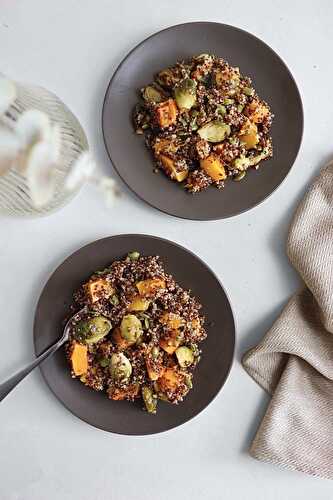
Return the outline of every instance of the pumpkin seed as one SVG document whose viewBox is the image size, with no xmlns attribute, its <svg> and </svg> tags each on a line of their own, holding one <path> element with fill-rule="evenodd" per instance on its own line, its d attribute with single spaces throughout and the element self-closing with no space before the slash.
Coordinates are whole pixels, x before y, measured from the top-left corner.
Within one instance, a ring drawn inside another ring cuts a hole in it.
<svg viewBox="0 0 333 500">
<path fill-rule="evenodd" d="M 128 253 L 128 257 L 132 260 L 138 260 L 140 256 L 140 253 L 138 251 L 135 251 Z"/>
<path fill-rule="evenodd" d="M 246 171 L 243 171 L 241 172 L 234 177 L 233 176 L 233 180 L 237 181 L 241 181 L 246 175 Z"/>
<path fill-rule="evenodd" d="M 192 376 L 189 374 L 185 374 L 185 382 L 186 386 L 190 389 L 193 387 L 192 380 Z"/>
<path fill-rule="evenodd" d="M 102 358 L 99 362 L 100 366 L 104 368 L 108 366 L 109 366 L 110 362 L 111 361 L 107 358 Z"/>
<path fill-rule="evenodd" d="M 226 98 L 225 100 L 224 98 L 223 104 L 226 105 L 230 105 L 234 103 L 234 99 Z"/>
<path fill-rule="evenodd" d="M 117 295 L 115 293 L 114 296 L 113 294 L 109 300 L 110 302 L 111 303 L 115 306 L 119 304 L 119 299 Z"/>
<path fill-rule="evenodd" d="M 216 108 L 218 114 L 222 115 L 223 116 L 225 115 L 227 111 L 225 106 L 221 104 L 218 104 Z"/>
<path fill-rule="evenodd" d="M 250 87 L 245 87 L 243 90 L 244 94 L 248 96 L 252 96 L 254 93 L 254 89 Z"/>
<path fill-rule="evenodd" d="M 159 353 L 160 352 L 158 347 L 157 346 L 153 346 L 152 350 L 151 351 L 152 356 L 155 360 L 158 357 Z"/>
</svg>

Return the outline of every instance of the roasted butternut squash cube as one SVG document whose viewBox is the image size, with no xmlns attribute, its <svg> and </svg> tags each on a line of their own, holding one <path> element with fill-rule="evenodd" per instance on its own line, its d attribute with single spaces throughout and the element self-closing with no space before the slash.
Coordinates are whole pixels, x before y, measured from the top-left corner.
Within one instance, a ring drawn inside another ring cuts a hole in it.
<svg viewBox="0 0 333 500">
<path fill-rule="evenodd" d="M 81 376 L 86 374 L 88 370 L 88 355 L 87 346 L 81 344 L 77 342 L 74 342 L 72 348 L 70 359 L 73 372 L 75 376 Z"/>
<path fill-rule="evenodd" d="M 264 119 L 269 113 L 269 110 L 267 106 L 255 99 L 252 102 L 247 105 L 245 109 L 245 113 L 253 123 L 261 123 Z"/>
<path fill-rule="evenodd" d="M 109 398 L 113 400 L 118 400 L 118 401 L 127 399 L 128 400 L 132 400 L 138 397 L 139 391 L 139 384 L 130 384 L 129 386 L 124 388 L 124 389 L 117 388 L 115 387 L 109 388 L 108 393 Z"/>
<path fill-rule="evenodd" d="M 143 297 L 140 297 L 139 295 L 134 297 L 128 307 L 128 310 L 131 311 L 146 311 L 149 307 L 151 301 Z"/>
<path fill-rule="evenodd" d="M 204 338 L 206 334 L 199 317 L 198 318 L 194 318 L 191 322 L 192 337 L 193 336 L 198 341 L 202 340 L 203 336 Z"/>
<path fill-rule="evenodd" d="M 154 152 L 156 156 L 163 153 L 168 154 L 176 153 L 178 149 L 178 146 L 176 142 L 171 140 L 170 138 L 158 138 L 158 140 L 155 140 L 152 147 Z"/>
<path fill-rule="evenodd" d="M 160 103 L 157 107 L 155 112 L 156 120 L 160 128 L 167 128 L 175 124 L 177 120 L 178 110 L 176 103 L 173 99 L 168 99 L 167 101 Z"/>
<path fill-rule="evenodd" d="M 93 279 L 84 285 L 85 291 L 91 302 L 94 303 L 103 298 L 110 298 L 114 291 L 110 283 L 106 279 L 102 278 L 96 278 L 98 279 Z"/>
<path fill-rule="evenodd" d="M 239 83 L 240 79 L 240 74 L 238 68 L 229 67 L 222 70 L 220 70 L 216 72 L 215 77 L 215 81 L 217 85 L 218 86 L 222 86 L 225 82 L 232 83 L 234 87 L 235 85 L 236 87 Z"/>
<path fill-rule="evenodd" d="M 159 344 L 162 349 L 170 355 L 172 355 L 180 345 L 183 339 L 183 337 L 180 331 L 178 330 L 170 330 L 166 332 L 164 336 L 160 339 Z"/>
<path fill-rule="evenodd" d="M 115 328 L 112 334 L 112 337 L 118 348 L 118 349 L 122 351 L 128 348 L 132 343 L 122 337 L 120 328 L 118 327 L 116 328 Z"/>
<path fill-rule="evenodd" d="M 158 385 L 162 393 L 172 394 L 176 392 L 178 388 L 184 381 L 184 377 L 182 373 L 178 371 L 177 367 L 170 367 L 165 370 L 161 378 L 158 379 Z"/>
<path fill-rule="evenodd" d="M 251 149 L 255 147 L 259 141 L 259 137 L 258 132 L 257 125 L 249 120 L 247 120 L 245 124 L 242 128 L 240 132 L 239 137 L 240 141 L 244 143 L 246 149 Z"/>
<path fill-rule="evenodd" d="M 186 168 L 182 170 L 177 170 L 174 160 L 167 156 L 163 154 L 159 154 L 159 159 L 162 165 L 163 169 L 166 173 L 172 180 L 176 180 L 177 182 L 181 182 L 187 178 L 188 174 L 188 168 Z"/>
<path fill-rule="evenodd" d="M 219 181 L 224 180 L 228 177 L 227 176 L 225 169 L 222 162 L 221 161 L 218 156 L 212 154 L 207 157 L 207 158 L 200 160 L 200 167 L 215 181 Z"/>
<path fill-rule="evenodd" d="M 183 335 L 179 328 L 183 325 L 183 318 L 177 314 L 170 312 L 166 312 L 162 314 L 159 320 L 166 327 L 166 331 L 164 335 L 160 340 L 159 344 L 162 349 L 166 351 L 170 355 L 174 353 L 181 343 L 183 339 Z"/>
<path fill-rule="evenodd" d="M 166 325 L 171 329 L 176 330 L 174 329 L 179 329 L 180 327 L 183 323 L 183 318 L 177 314 L 171 312 L 165 311 L 161 316 L 159 320 L 162 324 Z"/>
<path fill-rule="evenodd" d="M 164 372 L 165 368 L 163 365 L 163 355 L 161 350 L 159 353 L 159 348 L 155 346 L 147 349 L 145 356 L 145 361 L 148 375 L 150 380 L 155 381 L 161 377 Z"/>
<path fill-rule="evenodd" d="M 140 296 L 145 297 L 149 297 L 153 296 L 158 289 L 163 289 L 167 286 L 164 280 L 160 278 L 152 278 L 154 279 L 149 279 L 141 281 L 136 284 L 136 286 L 139 292 Z"/>
</svg>

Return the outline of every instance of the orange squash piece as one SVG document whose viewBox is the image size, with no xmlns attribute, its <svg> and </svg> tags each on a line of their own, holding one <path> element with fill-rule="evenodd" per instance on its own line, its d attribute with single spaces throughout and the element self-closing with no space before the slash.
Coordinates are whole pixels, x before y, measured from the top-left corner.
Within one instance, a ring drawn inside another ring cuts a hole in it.
<svg viewBox="0 0 333 500">
<path fill-rule="evenodd" d="M 171 329 L 178 329 L 183 323 L 183 319 L 177 314 L 170 312 L 167 311 L 163 313 L 159 319 L 159 320 L 162 324 L 166 325 Z"/>
<path fill-rule="evenodd" d="M 240 141 L 244 143 L 246 149 L 251 149 L 255 147 L 259 141 L 258 130 L 256 124 L 252 122 L 248 119 L 242 128 L 240 132 L 239 137 Z"/>
<path fill-rule="evenodd" d="M 178 171 L 175 165 L 175 164 L 174 160 L 163 154 L 160 154 L 158 158 L 162 164 L 164 170 L 169 176 L 172 180 L 176 180 L 177 182 L 181 182 L 187 178 L 188 174 L 188 167 L 183 170 Z"/>
<path fill-rule="evenodd" d="M 179 330 L 183 323 L 183 318 L 177 314 L 170 312 L 165 311 L 161 316 L 159 320 L 168 330 L 159 342 L 160 347 L 166 352 L 171 355 L 174 353 L 179 346 L 182 340 L 182 336 Z"/>
<path fill-rule="evenodd" d="M 112 388 L 112 390 L 109 390 L 108 393 L 109 398 L 113 400 L 118 400 L 118 401 L 127 399 L 131 400 L 136 398 L 138 396 L 139 392 L 139 385 L 137 384 L 132 384 L 127 387 L 123 389 L 117 388 Z"/>
<path fill-rule="evenodd" d="M 207 158 L 200 160 L 200 167 L 215 181 L 219 181 L 224 180 L 228 177 L 227 176 L 225 169 L 222 162 L 221 161 L 216 155 L 212 154 L 207 157 Z"/>
<path fill-rule="evenodd" d="M 245 113 L 253 123 L 261 123 L 264 119 L 269 113 L 269 109 L 262 103 L 255 99 L 252 102 L 247 105 L 245 109 Z"/>
<path fill-rule="evenodd" d="M 121 331 L 119 327 L 116 327 L 113 332 L 112 335 L 112 337 L 118 348 L 118 349 L 122 351 L 128 348 L 131 344 L 130 342 L 129 342 L 121 336 Z"/>
<path fill-rule="evenodd" d="M 166 286 L 165 282 L 163 279 L 159 278 L 155 278 L 151 279 L 148 279 L 137 283 L 136 286 L 139 292 L 140 296 L 146 297 L 153 296 L 156 290 L 165 288 Z"/>
<path fill-rule="evenodd" d="M 165 368 L 163 364 L 163 352 L 159 350 L 156 346 L 149 345 L 145 350 L 145 360 L 147 372 L 150 380 L 155 381 L 161 377 L 164 372 Z"/>
<path fill-rule="evenodd" d="M 166 333 L 164 337 L 160 339 L 159 344 L 162 349 L 170 355 L 172 355 L 180 345 L 182 339 L 178 330 L 171 330 Z"/>
<path fill-rule="evenodd" d="M 91 280 L 84 285 L 85 290 L 92 303 L 96 302 L 102 298 L 109 298 L 114 292 L 113 288 L 107 280 L 103 278 L 99 278 Z"/>
<path fill-rule="evenodd" d="M 173 99 L 168 99 L 168 100 L 159 104 L 156 109 L 156 120 L 160 128 L 166 128 L 171 126 L 175 124 L 177 120 L 178 110 L 176 103 Z"/>
<path fill-rule="evenodd" d="M 131 302 L 128 307 L 128 311 L 146 311 L 148 308 L 150 304 L 150 300 L 147 299 L 138 295 L 138 296 L 133 297 L 132 301 Z"/>
<path fill-rule="evenodd" d="M 162 364 L 162 358 L 159 362 L 155 362 L 148 354 L 145 359 L 146 363 L 147 372 L 150 380 L 155 381 L 159 379 L 164 372 L 165 368 Z"/>
<path fill-rule="evenodd" d="M 72 350 L 70 357 L 72 368 L 74 375 L 79 376 L 85 375 L 88 370 L 88 357 L 87 346 L 81 344 L 77 342 L 74 342 Z"/>
<path fill-rule="evenodd" d="M 184 379 L 183 375 L 174 367 L 170 367 L 165 370 L 162 376 L 158 381 L 158 385 L 162 393 L 171 393 L 175 392 Z"/>
<path fill-rule="evenodd" d="M 168 138 L 157 138 L 159 139 L 155 141 L 153 145 L 153 150 L 156 156 L 157 156 L 163 153 L 168 154 L 173 154 L 177 152 L 178 148 L 177 143 Z"/>
</svg>

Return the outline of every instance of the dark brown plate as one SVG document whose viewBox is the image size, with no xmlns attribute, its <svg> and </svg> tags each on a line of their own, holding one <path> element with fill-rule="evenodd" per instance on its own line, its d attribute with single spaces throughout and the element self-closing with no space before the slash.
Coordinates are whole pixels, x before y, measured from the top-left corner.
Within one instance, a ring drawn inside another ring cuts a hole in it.
<svg viewBox="0 0 333 500">
<path fill-rule="evenodd" d="M 278 55 L 266 44 L 251 34 L 239 29 L 228 25 L 206 22 L 196 22 L 171 27 L 153 35 L 141 43 L 130 52 L 120 65 L 113 76 L 106 93 L 103 109 L 102 124 L 105 144 L 110 158 L 120 177 L 135 194 L 155 208 L 174 216 L 196 220 L 212 220 L 226 218 L 248 210 L 264 200 L 279 186 L 290 170 L 296 158 L 301 142 L 303 130 L 303 112 L 301 98 L 295 82 L 288 68 Z M 155 73 L 179 60 L 188 58 L 193 55 L 208 52 L 213 53 L 226 59 L 231 65 L 238 66 L 243 74 L 251 77 L 259 95 L 270 104 L 275 117 L 272 130 L 274 157 L 263 163 L 258 171 L 252 170 L 242 182 L 227 182 L 222 192 L 212 187 L 201 193 L 193 196 L 165 177 L 162 173 L 154 174 L 151 155 L 145 146 L 143 137 L 134 133 L 131 119 L 133 108 L 138 101 L 139 89 L 151 82 Z"/>
<path fill-rule="evenodd" d="M 211 402 L 221 389 L 229 373 L 233 357 L 235 337 L 234 319 L 228 297 L 216 276 L 201 260 L 188 250 L 167 240 L 151 236 L 141 235 L 120 235 L 99 240 L 80 249 L 65 260 L 51 276 L 42 293 L 37 306 L 34 327 L 34 339 L 36 356 L 61 336 L 63 320 L 68 314 L 73 292 L 96 270 L 105 268 L 111 261 L 122 257 L 132 250 L 137 250 L 144 255 L 159 255 L 163 260 L 166 270 L 171 273 L 182 287 L 190 289 L 203 305 L 203 311 L 211 325 L 207 326 L 208 338 L 201 344 L 203 354 L 194 376 L 194 386 L 182 404 L 176 405 L 160 402 L 157 415 L 150 415 L 142 410 L 142 403 L 132 403 L 124 401 L 110 401 L 105 394 L 91 390 L 78 381 L 71 378 L 63 349 L 41 365 L 41 370 L 47 384 L 60 401 L 75 415 L 91 425 L 113 433 L 132 435 L 141 435 L 152 434 L 168 430 L 184 423 L 199 413 Z"/>
</svg>

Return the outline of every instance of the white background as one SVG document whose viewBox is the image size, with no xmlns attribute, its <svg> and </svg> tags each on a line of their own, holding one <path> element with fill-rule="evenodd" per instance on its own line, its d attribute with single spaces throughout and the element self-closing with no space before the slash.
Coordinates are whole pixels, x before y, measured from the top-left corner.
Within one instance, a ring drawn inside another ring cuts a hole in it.
<svg viewBox="0 0 333 500">
<path fill-rule="evenodd" d="M 114 210 L 105 209 L 93 188 L 86 187 L 70 205 L 51 217 L 33 220 L 0 218 L 0 299 L 1 323 L 0 380 L 33 357 L 32 322 L 37 298 L 50 273 L 68 254 L 88 242 L 107 235 L 130 232 L 149 233 L 169 238 L 190 248 L 213 268 L 230 294 L 238 326 L 235 362 L 229 380 L 216 400 L 199 416 L 182 427 L 165 434 L 141 438 L 114 436 L 90 427 L 71 415 L 47 389 L 38 370 L 27 378 L 0 406 L 0 500 L 157 500 L 183 499 L 231 500 L 332 499 L 332 483 L 255 461 L 246 452 L 269 400 L 239 365 L 241 353 L 258 341 L 276 317 L 290 295 L 299 285 L 297 276 L 289 264 L 284 250 L 287 231 L 292 215 L 309 182 L 332 154 L 333 75 L 332 58 L 333 44 L 332 35 L 333 3 L 329 1 L 277 1 L 211 0 L 207 2 L 195 0 L 169 1 L 147 0 L 120 2 L 108 0 L 0 0 L 0 70 L 18 80 L 39 84 L 57 93 L 78 116 L 87 132 L 92 148 L 104 172 L 111 172 L 104 148 L 100 126 L 103 95 L 112 72 L 130 49 L 147 36 L 167 26 L 187 21 L 206 20 L 229 23 L 248 30 L 264 40 L 285 60 L 298 82 L 305 109 L 305 132 L 300 154 L 288 178 L 275 194 L 258 207 L 240 216 L 224 221 L 203 223 L 178 220 L 159 213 L 138 200 L 125 189 Z"/>
</svg>

